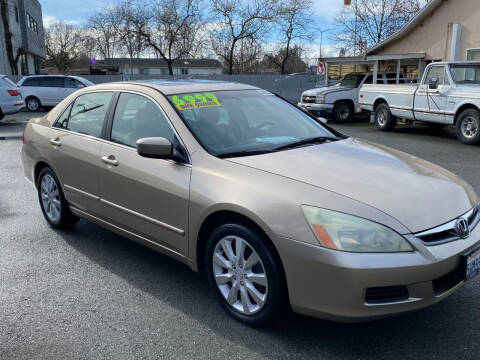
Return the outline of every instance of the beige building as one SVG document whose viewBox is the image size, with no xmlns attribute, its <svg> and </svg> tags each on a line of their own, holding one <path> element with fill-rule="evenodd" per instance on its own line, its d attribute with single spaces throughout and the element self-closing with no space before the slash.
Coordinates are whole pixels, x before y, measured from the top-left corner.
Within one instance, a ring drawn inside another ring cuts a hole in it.
<svg viewBox="0 0 480 360">
<path fill-rule="evenodd" d="M 326 59 L 329 70 L 328 78 L 333 79 L 338 76 L 339 70 L 355 68 L 364 71 L 394 71 L 406 73 L 412 81 L 420 79 L 427 64 L 433 61 L 468 60 L 480 60 L 480 0 L 430 0 L 427 4 L 415 17 L 396 33 L 368 50 L 363 58 L 338 58 Z"/>
</svg>

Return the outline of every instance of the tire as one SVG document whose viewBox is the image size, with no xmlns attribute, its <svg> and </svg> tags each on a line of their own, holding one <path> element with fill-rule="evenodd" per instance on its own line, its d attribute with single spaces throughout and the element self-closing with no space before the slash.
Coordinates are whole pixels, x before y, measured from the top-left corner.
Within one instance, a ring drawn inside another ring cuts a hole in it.
<svg viewBox="0 0 480 360">
<path fill-rule="evenodd" d="M 37 184 L 39 203 L 44 217 L 51 227 L 60 229 L 63 228 L 67 228 L 72 226 L 80 219 L 71 213 L 68 202 L 66 200 L 57 177 L 51 168 L 45 166 L 41 171 L 38 177 Z"/>
<path fill-rule="evenodd" d="M 27 110 L 31 112 L 35 112 L 39 111 L 41 107 L 41 103 L 39 99 L 33 96 L 28 96 L 25 101 Z"/>
<path fill-rule="evenodd" d="M 208 239 L 204 262 L 209 284 L 216 295 L 220 304 L 227 314 L 239 321 L 251 326 L 259 326 L 269 323 L 283 308 L 288 298 L 283 274 L 283 269 L 272 246 L 267 242 L 265 238 L 256 231 L 247 226 L 237 223 L 227 223 L 216 228 Z M 237 246 L 239 242 L 244 244 L 244 255 L 237 258 Z M 259 261 L 252 266 L 252 260 L 257 254 Z M 233 295 L 230 301 L 228 299 L 229 295 Z"/>
<path fill-rule="evenodd" d="M 397 122 L 396 118 L 392 115 L 389 106 L 385 103 L 379 104 L 375 111 L 375 123 L 378 128 L 382 131 L 392 131 L 395 127 Z"/>
<path fill-rule="evenodd" d="M 480 112 L 475 109 L 465 109 L 459 116 L 457 120 L 456 127 L 457 138 L 463 143 L 470 145 L 480 144 Z"/>
<path fill-rule="evenodd" d="M 351 120 L 353 112 L 353 111 L 352 107 L 350 103 L 346 101 L 340 101 L 335 104 L 333 110 L 333 118 L 335 122 L 342 123 L 346 122 Z"/>
</svg>

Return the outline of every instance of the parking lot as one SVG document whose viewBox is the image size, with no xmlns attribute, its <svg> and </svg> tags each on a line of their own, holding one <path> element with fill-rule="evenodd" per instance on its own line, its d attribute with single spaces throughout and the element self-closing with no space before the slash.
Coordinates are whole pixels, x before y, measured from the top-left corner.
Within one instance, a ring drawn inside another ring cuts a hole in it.
<svg viewBox="0 0 480 360">
<path fill-rule="evenodd" d="M 0 359 L 31 358 L 130 358 L 273 359 L 477 359 L 479 354 L 480 314 L 480 279 L 476 279 L 445 301 L 422 311 L 393 318 L 362 324 L 339 324 L 305 317 L 289 313 L 267 328 L 253 329 L 236 322 L 223 312 L 210 292 L 203 277 L 183 265 L 83 220 L 70 231 L 53 231 L 43 219 L 34 187 L 24 179 L 20 160 L 21 138 L 24 122 L 31 114 L 22 113 L 9 117 L 16 122 L 0 125 L 0 314 Z M 381 133 L 365 120 L 346 124 L 331 124 L 338 130 L 350 135 L 387 145 L 429 160 L 462 176 L 480 193 L 480 146 L 466 146 L 457 141 L 453 127 L 435 131 L 423 127 L 399 127 L 394 133 Z"/>
</svg>

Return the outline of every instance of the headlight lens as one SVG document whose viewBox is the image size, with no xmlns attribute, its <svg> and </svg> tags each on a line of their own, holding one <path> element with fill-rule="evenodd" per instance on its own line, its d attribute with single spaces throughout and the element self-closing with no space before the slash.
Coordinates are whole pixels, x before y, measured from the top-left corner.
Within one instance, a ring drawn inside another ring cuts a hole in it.
<svg viewBox="0 0 480 360">
<path fill-rule="evenodd" d="M 316 98 L 316 103 L 321 104 L 325 104 L 325 95 L 317 95 Z"/>
<path fill-rule="evenodd" d="M 368 220 L 338 212 L 309 206 L 302 206 L 302 210 L 307 221 L 310 225 L 321 246 L 332 249 L 353 252 L 379 253 L 392 252 L 406 252 L 413 251 L 412 246 L 401 236 L 392 230 L 382 225 Z"/>
</svg>

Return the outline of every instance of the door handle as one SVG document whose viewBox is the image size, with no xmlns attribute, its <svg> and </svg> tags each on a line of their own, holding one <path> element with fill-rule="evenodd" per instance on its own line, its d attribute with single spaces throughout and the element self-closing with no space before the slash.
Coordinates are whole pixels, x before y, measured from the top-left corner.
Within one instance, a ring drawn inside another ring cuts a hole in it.
<svg viewBox="0 0 480 360">
<path fill-rule="evenodd" d="M 58 147 L 61 146 L 61 141 L 57 138 L 55 139 L 50 139 L 49 142 L 53 145 Z"/>
<path fill-rule="evenodd" d="M 119 162 L 115 159 L 116 158 L 112 155 L 108 156 L 102 156 L 101 158 L 102 162 L 103 162 L 108 165 L 114 166 L 118 166 L 119 164 Z"/>
</svg>

